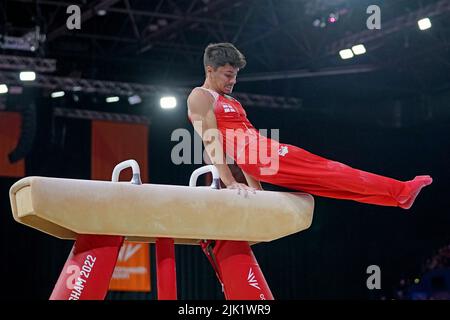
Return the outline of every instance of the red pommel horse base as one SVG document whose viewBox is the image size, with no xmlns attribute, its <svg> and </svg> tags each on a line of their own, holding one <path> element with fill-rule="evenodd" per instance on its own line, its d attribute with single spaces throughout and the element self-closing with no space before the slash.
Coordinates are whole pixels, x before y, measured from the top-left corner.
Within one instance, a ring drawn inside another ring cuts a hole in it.
<svg viewBox="0 0 450 320">
<path fill-rule="evenodd" d="M 224 291 L 225 298 L 231 300 L 270 300 L 274 298 L 251 249 L 250 245 L 260 242 L 268 242 L 309 228 L 312 222 L 314 203 L 312 195 L 301 193 L 259 191 L 246 197 L 237 194 L 235 190 L 219 189 L 219 177 L 216 168 L 210 165 L 199 168 L 192 173 L 189 186 L 141 184 L 139 166 L 133 159 L 117 164 L 113 172 L 112 181 L 98 181 L 36 177 L 26 177 L 15 183 L 9 191 L 13 216 L 16 221 L 61 239 L 76 240 L 50 297 L 53 300 L 100 300 L 105 299 L 123 240 L 130 241 L 156 243 L 157 293 L 160 300 L 177 300 L 176 269 L 174 244 L 200 245 L 215 271 Z M 209 171 L 214 176 L 211 187 L 195 187 L 198 176 Z M 119 182 L 120 171 L 129 167 L 133 170 L 132 182 Z"/>
</svg>

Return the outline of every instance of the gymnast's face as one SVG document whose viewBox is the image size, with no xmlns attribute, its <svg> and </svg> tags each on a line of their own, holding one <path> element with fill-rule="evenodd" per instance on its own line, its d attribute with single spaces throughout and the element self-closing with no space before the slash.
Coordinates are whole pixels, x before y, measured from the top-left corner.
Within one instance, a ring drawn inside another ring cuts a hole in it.
<svg viewBox="0 0 450 320">
<path fill-rule="evenodd" d="M 225 66 L 221 66 L 215 69 L 211 66 L 207 66 L 207 76 L 211 84 L 218 93 L 223 94 L 231 94 L 237 79 L 237 74 L 240 68 L 233 67 L 227 63 Z"/>
</svg>

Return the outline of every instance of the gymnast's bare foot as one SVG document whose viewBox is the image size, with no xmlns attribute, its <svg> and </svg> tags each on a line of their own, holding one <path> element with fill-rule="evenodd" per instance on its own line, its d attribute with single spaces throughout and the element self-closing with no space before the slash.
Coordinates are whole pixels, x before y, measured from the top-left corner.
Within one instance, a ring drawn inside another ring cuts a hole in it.
<svg viewBox="0 0 450 320">
<path fill-rule="evenodd" d="M 408 181 L 409 186 L 411 189 L 411 194 L 408 198 L 403 201 L 401 201 L 399 207 L 404 208 L 402 209 L 407 209 L 411 208 L 416 198 L 420 192 L 422 188 L 426 186 L 431 184 L 433 180 L 430 176 L 426 175 L 422 176 L 417 176 L 412 180 Z"/>
</svg>

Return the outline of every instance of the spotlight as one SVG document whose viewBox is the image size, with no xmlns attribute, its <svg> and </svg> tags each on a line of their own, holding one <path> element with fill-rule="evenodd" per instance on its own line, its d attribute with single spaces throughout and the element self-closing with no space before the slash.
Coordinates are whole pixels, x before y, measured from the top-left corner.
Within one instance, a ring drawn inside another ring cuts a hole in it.
<svg viewBox="0 0 450 320">
<path fill-rule="evenodd" d="M 0 94 L 4 94 L 8 92 L 8 88 L 6 84 L 0 84 Z"/>
<path fill-rule="evenodd" d="M 364 45 L 362 44 L 358 44 L 360 45 L 356 45 L 352 47 L 352 50 L 355 55 L 360 55 L 366 53 L 366 49 Z"/>
<path fill-rule="evenodd" d="M 425 30 L 431 28 L 432 26 L 431 22 L 429 18 L 426 18 L 422 19 L 418 21 L 418 25 L 420 30 Z"/>
<path fill-rule="evenodd" d="M 142 101 L 141 97 L 138 95 L 133 95 L 129 97 L 128 96 L 128 101 L 130 105 L 133 105 L 141 103 Z"/>
<path fill-rule="evenodd" d="M 36 75 L 35 72 L 31 71 L 23 71 L 21 72 L 20 73 L 20 80 L 23 81 L 34 81 L 36 79 Z"/>
<path fill-rule="evenodd" d="M 177 103 L 177 101 L 175 97 L 171 96 L 166 96 L 168 97 L 162 97 L 160 100 L 160 105 L 162 109 L 172 109 L 176 107 Z"/>
<path fill-rule="evenodd" d="M 319 27 L 321 22 L 321 20 L 319 19 L 315 19 L 313 22 L 313 26 L 315 27 Z"/>
<path fill-rule="evenodd" d="M 65 93 L 64 91 L 56 91 L 51 93 L 51 98 L 55 98 L 62 97 L 66 94 Z"/>
<path fill-rule="evenodd" d="M 354 55 L 351 49 L 344 49 L 339 52 L 340 57 L 345 60 L 345 59 L 349 59 L 354 57 Z"/>
<path fill-rule="evenodd" d="M 107 104 L 108 103 L 118 102 L 119 101 L 119 97 L 117 96 L 110 96 L 112 97 L 107 97 L 106 100 Z"/>
</svg>

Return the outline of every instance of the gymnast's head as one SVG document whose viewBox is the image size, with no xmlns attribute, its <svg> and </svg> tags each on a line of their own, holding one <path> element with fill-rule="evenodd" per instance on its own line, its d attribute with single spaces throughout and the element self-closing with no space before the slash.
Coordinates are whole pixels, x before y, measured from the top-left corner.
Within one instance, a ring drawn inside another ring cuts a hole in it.
<svg viewBox="0 0 450 320">
<path fill-rule="evenodd" d="M 246 64 L 245 56 L 231 43 L 217 43 L 213 44 L 209 44 L 206 48 L 204 54 L 204 66 L 206 78 L 206 82 L 216 91 L 221 94 L 231 94 L 231 93 L 236 82 L 237 74 L 239 70 L 244 68 Z"/>
</svg>

